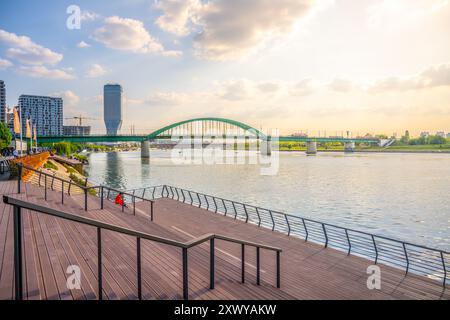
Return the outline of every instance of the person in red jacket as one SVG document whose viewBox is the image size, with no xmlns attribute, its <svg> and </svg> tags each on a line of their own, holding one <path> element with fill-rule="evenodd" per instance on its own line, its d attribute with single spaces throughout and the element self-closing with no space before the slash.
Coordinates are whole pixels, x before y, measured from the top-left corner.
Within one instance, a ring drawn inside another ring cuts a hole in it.
<svg viewBox="0 0 450 320">
<path fill-rule="evenodd" d="M 124 205 L 124 201 L 122 195 L 120 194 L 118 194 L 115 199 L 115 204 L 122 205 L 120 206 Z"/>
</svg>

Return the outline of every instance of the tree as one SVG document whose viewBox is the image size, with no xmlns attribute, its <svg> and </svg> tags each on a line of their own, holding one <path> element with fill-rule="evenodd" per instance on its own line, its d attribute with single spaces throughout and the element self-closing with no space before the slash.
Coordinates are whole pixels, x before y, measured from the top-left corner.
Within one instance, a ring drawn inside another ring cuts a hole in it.
<svg viewBox="0 0 450 320">
<path fill-rule="evenodd" d="M 12 140 L 12 136 L 6 124 L 2 122 L 1 124 L 0 122 L 0 147 L 1 149 L 5 148 L 9 146 Z"/>
</svg>

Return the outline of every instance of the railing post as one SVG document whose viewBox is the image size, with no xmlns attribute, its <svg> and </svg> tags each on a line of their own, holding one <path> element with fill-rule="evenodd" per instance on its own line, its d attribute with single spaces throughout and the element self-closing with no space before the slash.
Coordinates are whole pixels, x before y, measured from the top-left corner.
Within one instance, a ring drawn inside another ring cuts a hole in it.
<svg viewBox="0 0 450 320">
<path fill-rule="evenodd" d="M 248 223 L 249 218 L 246 206 L 244 203 L 243 208 L 244 206 L 244 210 L 246 217 L 245 223 Z"/>
<path fill-rule="evenodd" d="M 45 187 L 44 192 L 44 198 L 46 202 L 47 200 L 47 175 L 44 175 L 45 178 L 44 183 L 44 189 Z"/>
<path fill-rule="evenodd" d="M 101 210 L 105 209 L 104 208 L 104 188 L 105 187 L 101 186 L 101 191 L 100 189 L 101 193 Z"/>
<path fill-rule="evenodd" d="M 21 208 L 17 206 L 14 206 L 14 216 L 13 220 L 14 228 L 14 266 L 15 288 L 15 300 L 23 300 L 23 286 L 22 249 L 22 225 L 21 212 Z"/>
<path fill-rule="evenodd" d="M 190 199 L 190 204 L 193 205 L 193 199 L 191 193 L 191 191 L 188 191 L 188 192 Z"/>
<path fill-rule="evenodd" d="M 21 192 L 21 188 L 22 172 L 22 164 L 20 163 L 17 164 L 18 170 L 18 188 L 17 190 L 19 195 Z"/>
<path fill-rule="evenodd" d="M 186 248 L 182 248 L 182 255 L 183 275 L 183 298 L 184 300 L 188 300 L 189 296 L 188 279 L 188 249 Z"/>
<path fill-rule="evenodd" d="M 272 222 L 272 231 L 276 230 L 275 229 L 275 223 L 272 212 L 270 209 L 269 212 Z"/>
<path fill-rule="evenodd" d="M 122 212 L 124 212 L 125 200 L 124 195 L 121 191 L 121 193 L 119 193 L 121 197 L 122 200 L 121 207 Z"/>
<path fill-rule="evenodd" d="M 372 241 L 374 246 L 376 257 L 375 255 L 375 259 L 374 263 L 377 264 L 378 258 L 378 251 L 374 235 L 370 236 L 372 237 Z"/>
<path fill-rule="evenodd" d="M 260 285 L 260 248 L 258 247 L 256 247 L 256 275 L 257 285 Z"/>
<path fill-rule="evenodd" d="M 447 271 L 445 261 L 443 252 L 441 250 L 440 254 L 442 262 L 444 274 L 443 282 L 443 286 L 445 289 L 447 276 Z"/>
<path fill-rule="evenodd" d="M 325 224 L 323 222 L 322 224 L 322 228 L 324 233 L 325 241 L 324 247 L 327 248 L 328 246 L 328 236 L 326 230 Z"/>
<path fill-rule="evenodd" d="M 133 194 L 132 198 L 133 206 L 133 214 L 136 215 L 135 201 L 135 197 Z"/>
<path fill-rule="evenodd" d="M 243 244 L 241 244 L 241 282 L 244 283 L 245 283 L 245 245 Z"/>
<path fill-rule="evenodd" d="M 210 289 L 214 289 L 215 285 L 215 240 L 216 239 L 212 238 L 210 240 Z"/>
<path fill-rule="evenodd" d="M 89 210 L 88 209 L 88 202 L 87 204 L 88 200 L 87 193 L 87 188 L 85 188 L 87 187 L 83 188 L 84 192 L 84 201 L 85 211 Z"/>
<path fill-rule="evenodd" d="M 196 192 L 197 197 L 199 202 L 199 206 L 197 207 L 201 208 L 201 204 L 202 206 L 200 198 L 199 193 Z"/>
<path fill-rule="evenodd" d="M 261 225 L 261 219 L 258 207 L 254 207 L 256 208 L 256 212 L 258 217 L 258 227 L 262 226 Z"/>
<path fill-rule="evenodd" d="M 237 217 L 237 212 L 236 207 L 234 201 L 231 201 L 235 215 L 234 214 L 234 219 L 238 218 Z"/>
<path fill-rule="evenodd" d="M 97 251 L 98 257 L 98 299 L 101 300 L 103 299 L 102 280 L 102 247 L 101 232 L 101 228 L 99 227 L 97 227 L 97 241 L 98 253 Z"/>
<path fill-rule="evenodd" d="M 350 238 L 348 232 L 348 231 L 349 230 L 345 229 L 346 236 L 348 244 L 348 255 L 350 255 L 351 251 L 351 243 Z"/>
<path fill-rule="evenodd" d="M 54 173 L 52 177 L 51 188 L 52 192 L 54 189 L 54 182 L 56 173 Z"/>
<path fill-rule="evenodd" d="M 277 288 L 280 288 L 281 284 L 281 266 L 280 251 L 276 251 L 276 256 L 277 274 Z"/>
<path fill-rule="evenodd" d="M 68 193 L 69 197 L 71 195 L 70 191 L 71 192 L 72 181 L 70 178 L 69 182 Z"/>
<path fill-rule="evenodd" d="M 62 185 L 60 186 L 62 187 L 61 192 L 61 200 L 63 205 L 64 203 L 64 180 L 61 180 Z"/>
<path fill-rule="evenodd" d="M 284 214 L 288 229 L 288 236 L 290 236 L 291 230 L 290 224 L 288 218 L 289 217 L 285 214 Z"/>
<path fill-rule="evenodd" d="M 222 203 L 224 208 L 224 214 L 226 217 L 227 213 L 227 207 L 226 207 L 224 199 L 222 199 Z"/>
<path fill-rule="evenodd" d="M 141 261 L 141 238 L 139 237 L 137 237 L 137 281 L 138 295 L 138 299 L 141 300 L 142 300 L 142 284 Z"/>
<path fill-rule="evenodd" d="M 309 241 L 308 240 L 309 233 L 308 232 L 305 220 L 306 219 L 302 218 L 302 222 L 304 227 L 305 233 L 305 242 Z"/>
<path fill-rule="evenodd" d="M 41 182 L 42 170 L 39 170 L 39 179 L 38 184 L 40 188 L 41 186 Z"/>
<path fill-rule="evenodd" d="M 218 211 L 217 203 L 215 197 L 213 197 L 213 200 L 215 208 L 215 213 L 219 212 Z"/>
<path fill-rule="evenodd" d="M 409 270 L 409 258 L 407 252 L 406 246 L 404 242 L 402 244 L 403 246 L 405 257 L 407 263 L 406 270 L 406 274 L 408 274 Z"/>
<path fill-rule="evenodd" d="M 149 202 L 151 203 L 151 209 L 150 213 L 151 221 L 153 222 L 154 205 L 154 202 L 153 201 Z"/>
</svg>

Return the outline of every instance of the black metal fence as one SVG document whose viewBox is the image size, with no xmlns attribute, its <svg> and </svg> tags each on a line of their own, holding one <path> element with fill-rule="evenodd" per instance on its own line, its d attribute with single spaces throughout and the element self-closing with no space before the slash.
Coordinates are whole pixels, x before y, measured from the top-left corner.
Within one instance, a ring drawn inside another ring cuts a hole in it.
<svg viewBox="0 0 450 320">
<path fill-rule="evenodd" d="M 381 263 L 405 270 L 406 274 L 410 272 L 428 277 L 435 280 L 441 281 L 444 286 L 450 282 L 450 253 L 446 251 L 415 244 L 327 223 L 315 220 L 255 206 L 176 187 L 165 185 L 138 189 L 128 191 L 149 199 L 169 198 L 252 224 L 300 238 L 345 252 L 350 255 L 355 255 L 373 260 L 375 264 Z"/>
</svg>

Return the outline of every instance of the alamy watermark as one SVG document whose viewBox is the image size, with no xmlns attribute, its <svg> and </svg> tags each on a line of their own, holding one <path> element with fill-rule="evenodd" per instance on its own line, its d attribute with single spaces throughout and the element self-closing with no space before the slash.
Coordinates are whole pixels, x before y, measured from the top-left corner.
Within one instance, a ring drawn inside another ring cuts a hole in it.
<svg viewBox="0 0 450 320">
<path fill-rule="evenodd" d="M 371 265 L 369 266 L 368 266 L 366 271 L 369 276 L 367 279 L 366 283 L 367 287 L 370 291 L 375 289 L 380 290 L 381 288 L 381 270 L 379 266 L 375 265 Z"/>
<path fill-rule="evenodd" d="M 75 289 L 80 290 L 81 288 L 81 271 L 79 266 L 77 265 L 69 265 L 66 270 L 66 273 L 69 275 L 66 282 L 66 286 L 69 290 L 73 290 Z"/>
<path fill-rule="evenodd" d="M 66 21 L 66 27 L 70 30 L 77 30 L 81 29 L 81 9 L 79 6 L 75 5 L 71 5 L 67 7 L 66 12 L 69 15 Z"/>
<path fill-rule="evenodd" d="M 170 142 L 172 162 L 177 165 L 246 165 L 260 165 L 260 175 L 277 175 L 279 167 L 279 155 L 278 130 L 273 130 L 270 136 L 260 137 L 255 136 L 253 132 L 247 131 L 238 136 L 232 132 L 218 135 L 211 132 L 206 132 L 200 137 L 184 134 L 172 135 Z M 168 142 L 161 141 L 162 146 Z"/>
</svg>

